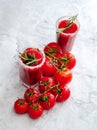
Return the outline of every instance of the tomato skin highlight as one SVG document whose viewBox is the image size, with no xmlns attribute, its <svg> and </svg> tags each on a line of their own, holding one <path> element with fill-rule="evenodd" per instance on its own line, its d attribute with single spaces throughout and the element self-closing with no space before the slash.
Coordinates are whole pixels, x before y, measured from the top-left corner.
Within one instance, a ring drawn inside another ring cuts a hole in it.
<svg viewBox="0 0 97 130">
<path fill-rule="evenodd" d="M 53 106 L 54 108 L 54 106 L 56 102 L 55 96 L 49 92 L 47 92 L 47 93 L 43 95 L 40 99 L 40 103 L 43 108 L 47 110 L 51 109 Z"/>
<path fill-rule="evenodd" d="M 28 113 L 31 118 L 36 119 L 40 117 L 43 113 L 44 110 L 43 107 L 39 104 L 34 103 L 30 105 L 28 109 Z"/>
<path fill-rule="evenodd" d="M 55 72 L 54 77 L 55 81 L 59 83 L 61 85 L 65 85 L 71 82 L 72 78 L 72 73 L 68 68 L 64 68 L 66 69 L 60 70 L 60 69 Z"/>
<path fill-rule="evenodd" d="M 23 113 L 27 112 L 28 108 L 28 103 L 23 99 L 17 99 L 14 104 L 14 109 L 16 113 L 21 114 L 25 114 Z"/>
</svg>

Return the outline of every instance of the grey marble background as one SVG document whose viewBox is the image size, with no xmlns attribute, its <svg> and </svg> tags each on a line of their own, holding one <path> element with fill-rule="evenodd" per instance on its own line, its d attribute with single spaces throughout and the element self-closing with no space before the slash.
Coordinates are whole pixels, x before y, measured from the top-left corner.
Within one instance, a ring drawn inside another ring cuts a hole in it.
<svg viewBox="0 0 97 130">
<path fill-rule="evenodd" d="M 97 15 L 96 17 L 97 11 L 97 0 L 0 0 L 0 130 L 60 130 L 97 130 Z M 31 119 L 27 114 L 22 115 L 18 115 L 14 112 L 13 108 L 13 104 L 17 97 L 23 97 L 23 92 L 24 94 L 25 88 L 20 85 L 18 74 L 18 65 L 15 60 L 15 56 L 17 53 L 17 45 L 20 46 L 17 42 L 17 38 L 21 32 L 22 33 L 32 40 L 32 44 L 40 47 L 52 41 L 56 41 L 55 29 L 56 31 L 56 21 L 59 17 L 73 13 L 75 13 L 75 7 L 79 8 L 77 12 L 79 14 L 78 18 L 80 22 L 80 30 L 75 43 L 72 53 L 76 56 L 77 60 L 77 65 L 73 71 L 73 80 L 68 86 L 71 90 L 71 95 L 70 99 L 66 102 L 62 103 L 57 103 L 55 107 L 51 111 L 46 111 L 40 119 L 36 120 Z"/>
</svg>

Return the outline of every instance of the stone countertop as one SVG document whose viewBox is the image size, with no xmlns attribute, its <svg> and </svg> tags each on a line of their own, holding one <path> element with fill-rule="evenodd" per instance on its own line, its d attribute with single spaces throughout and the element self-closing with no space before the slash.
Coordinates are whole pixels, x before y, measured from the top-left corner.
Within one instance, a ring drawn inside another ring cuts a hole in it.
<svg viewBox="0 0 97 130">
<path fill-rule="evenodd" d="M 97 19 L 96 15 L 97 9 L 97 0 L 59 0 L 16 0 L 0 0 L 0 130 L 50 130 L 93 130 L 97 130 Z M 77 64 L 73 71 L 73 80 L 68 86 L 71 90 L 71 96 L 67 102 L 61 103 L 57 103 L 54 108 L 49 111 L 45 111 L 42 117 L 36 120 L 29 118 L 28 114 L 20 115 L 16 114 L 13 109 L 13 105 L 15 100 L 19 97 L 23 97 L 23 92 L 24 94 L 25 88 L 20 85 L 19 81 L 18 70 L 18 65 L 15 59 L 16 51 L 17 47 L 16 45 L 18 33 L 22 32 L 28 36 L 33 39 L 32 43 L 40 47 L 47 43 L 55 40 L 56 20 L 60 17 L 70 13 L 74 11 L 74 7 L 77 7 L 79 15 L 78 18 L 80 22 L 80 30 L 76 39 L 74 47 L 72 53 L 76 56 L 77 60 Z M 35 44 L 33 42 L 35 39 Z"/>
</svg>

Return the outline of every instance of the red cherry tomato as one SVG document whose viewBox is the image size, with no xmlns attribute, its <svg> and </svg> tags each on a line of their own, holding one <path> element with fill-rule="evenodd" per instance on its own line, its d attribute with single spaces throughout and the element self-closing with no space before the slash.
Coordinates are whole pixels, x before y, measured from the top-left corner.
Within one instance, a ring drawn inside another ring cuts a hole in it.
<svg viewBox="0 0 97 130">
<path fill-rule="evenodd" d="M 49 92 L 43 95 L 42 96 L 40 99 L 40 103 L 43 107 L 44 109 L 48 110 L 52 108 L 55 104 L 56 100 L 54 95 Z"/>
<path fill-rule="evenodd" d="M 19 114 L 23 114 L 23 113 L 27 112 L 28 108 L 28 103 L 23 99 L 20 99 L 16 100 L 14 104 L 14 108 L 15 112 Z"/>
<path fill-rule="evenodd" d="M 50 88 L 55 84 L 54 81 L 54 79 L 50 77 L 45 77 L 41 78 L 41 79 L 39 83 L 39 88 L 40 92 L 44 92 Z"/>
<path fill-rule="evenodd" d="M 44 76 L 52 76 L 56 70 L 56 68 L 55 68 L 53 59 L 51 57 L 47 57 L 46 55 L 46 59 L 44 65 L 42 67 L 42 72 Z"/>
<path fill-rule="evenodd" d="M 67 68 L 62 68 L 64 69 L 60 69 L 55 72 L 54 77 L 56 82 L 59 82 L 60 85 L 65 85 L 69 83 L 72 79 L 72 72 Z"/>
<path fill-rule="evenodd" d="M 30 105 L 28 109 L 28 113 L 31 118 L 36 119 L 40 117 L 43 113 L 43 111 L 44 111 L 42 106 L 41 105 L 37 103 L 34 103 Z"/>
<path fill-rule="evenodd" d="M 72 53 L 68 52 L 64 52 L 63 55 L 62 53 L 60 59 L 63 65 L 63 67 L 66 67 L 70 69 L 74 68 L 76 64 L 76 59 L 74 55 Z"/>
<path fill-rule="evenodd" d="M 62 52 L 62 51 L 59 45 L 55 42 L 51 42 L 49 43 L 45 46 L 44 51 L 46 55 L 50 56 L 54 54 L 61 54 Z"/>
<path fill-rule="evenodd" d="M 62 102 L 67 100 L 70 96 L 70 92 L 69 88 L 68 88 L 65 86 L 59 86 L 52 89 L 52 93 L 56 98 L 57 103 L 58 102 Z"/>
<path fill-rule="evenodd" d="M 31 103 L 32 102 L 36 102 L 38 99 L 39 93 L 37 89 L 33 88 L 29 88 L 25 91 L 24 96 L 24 97 L 26 101 Z"/>
</svg>

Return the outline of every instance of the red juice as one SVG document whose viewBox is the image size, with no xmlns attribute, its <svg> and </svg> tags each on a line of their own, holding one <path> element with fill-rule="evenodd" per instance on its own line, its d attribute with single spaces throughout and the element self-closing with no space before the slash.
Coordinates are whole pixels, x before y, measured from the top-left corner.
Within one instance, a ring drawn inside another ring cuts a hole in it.
<svg viewBox="0 0 97 130">
<path fill-rule="evenodd" d="M 76 19 L 71 26 L 67 29 L 59 33 L 57 33 L 57 42 L 60 46 L 63 52 L 67 52 L 71 51 L 76 37 L 77 33 L 79 29 L 79 23 Z M 57 25 L 57 29 L 67 28 L 66 27 L 67 25 L 69 21 L 70 20 L 62 18 L 58 20 Z"/>
<path fill-rule="evenodd" d="M 40 53 L 40 55 L 36 55 L 36 52 L 34 53 L 34 57 L 35 56 L 38 58 L 40 58 L 41 55 L 41 61 L 39 60 L 40 61 L 35 63 L 35 61 L 33 65 L 31 64 L 28 66 L 23 60 L 25 59 L 21 58 L 20 57 L 19 68 L 19 75 L 22 82 L 25 86 L 30 87 L 36 84 L 36 82 L 37 84 L 40 79 L 41 79 L 42 73 L 41 68 L 44 63 L 45 58 L 43 54 L 39 51 L 38 54 Z M 30 48 L 30 53 L 32 53 L 31 50 Z M 35 48 L 34 47 L 34 51 L 36 51 Z M 22 55 L 23 57 L 23 52 Z"/>
</svg>

